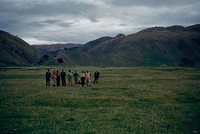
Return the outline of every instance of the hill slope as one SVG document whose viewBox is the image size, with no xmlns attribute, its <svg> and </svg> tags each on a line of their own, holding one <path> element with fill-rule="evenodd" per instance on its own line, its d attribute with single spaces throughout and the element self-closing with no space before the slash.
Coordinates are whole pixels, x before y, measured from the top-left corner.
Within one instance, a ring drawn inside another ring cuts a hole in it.
<svg viewBox="0 0 200 134">
<path fill-rule="evenodd" d="M 146 29 L 134 34 L 128 35 L 127 36 L 120 34 L 114 37 L 102 37 L 84 44 L 82 47 L 69 49 L 56 52 L 53 53 L 54 61 L 55 63 L 58 58 L 64 59 L 62 64 L 67 65 L 89 65 L 114 66 L 160 66 L 164 65 L 175 66 L 181 65 L 184 66 L 200 66 L 200 25 L 194 25 L 187 27 L 178 26 L 162 27 L 155 27 Z"/>
<path fill-rule="evenodd" d="M 93 59 L 95 65 L 102 64 L 100 65 L 117 66 L 127 66 L 148 65 L 152 66 L 169 65 L 188 65 L 186 66 L 200 65 L 200 36 L 199 25 L 194 25 L 186 28 L 179 26 L 165 27 L 167 28 L 161 27 L 156 27 L 147 29 L 131 35 L 118 37 L 108 40 L 97 45 L 88 50 L 87 50 Z"/>
<path fill-rule="evenodd" d="M 34 48 L 27 43 L 21 39 L 6 32 L 0 30 L 0 53 L 1 51 L 0 60 L 0 66 L 22 66 L 37 65 L 40 58 L 41 54 L 38 50 Z"/>
<path fill-rule="evenodd" d="M 167 66 L 165 65 L 174 66 L 200 66 L 200 24 L 187 27 L 178 26 L 162 27 L 154 27 L 143 30 L 137 33 L 126 36 L 122 34 L 120 34 L 114 37 L 101 37 L 95 40 L 89 42 L 83 45 L 79 45 L 74 47 L 74 43 L 73 45 L 66 49 L 62 49 L 67 47 L 62 45 L 57 47 L 57 45 L 53 45 L 53 48 L 50 52 L 48 49 L 52 46 L 44 46 L 38 47 L 48 51 L 41 53 L 39 50 L 29 45 L 25 42 L 17 37 L 13 36 L 6 32 L 0 31 L 0 49 L 1 53 L 0 62 L 0 66 L 27 65 L 60 65 L 58 64 L 67 65 L 81 65 L 104 66 Z M 58 50 L 54 48 L 59 48 Z"/>
</svg>

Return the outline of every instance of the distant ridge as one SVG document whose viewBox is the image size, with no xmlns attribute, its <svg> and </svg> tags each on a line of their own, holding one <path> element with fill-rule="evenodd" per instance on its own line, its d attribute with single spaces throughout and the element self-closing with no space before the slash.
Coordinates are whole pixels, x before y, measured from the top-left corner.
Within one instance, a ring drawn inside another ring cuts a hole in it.
<svg viewBox="0 0 200 134">
<path fill-rule="evenodd" d="M 101 37 L 84 44 L 72 44 L 74 43 L 64 44 L 45 45 L 39 46 L 31 46 L 22 40 L 5 32 L 1 31 L 0 34 L 0 40 L 1 50 L 3 55 L 0 59 L 1 63 L 0 66 L 25 65 L 72 65 L 74 66 L 79 65 L 106 66 L 193 66 L 200 67 L 200 24 L 190 26 L 186 27 L 176 25 L 167 27 L 155 27 L 144 29 L 137 33 L 126 35 L 120 33 L 114 37 L 104 36 L 106 37 Z"/>
<path fill-rule="evenodd" d="M 100 38 L 99 38 L 95 40 L 89 42 L 83 45 L 84 46 L 80 49 L 83 51 L 87 51 L 92 48 L 106 41 L 113 39 L 113 37 L 102 37 Z"/>
<path fill-rule="evenodd" d="M 92 65 L 97 66 L 95 65 L 108 66 L 167 66 L 200 66 L 200 38 L 199 25 L 195 25 L 187 27 L 180 26 L 174 25 L 176 26 L 162 27 L 154 27 L 146 29 L 134 34 L 126 35 L 120 34 L 114 37 L 102 37 L 95 40 L 89 42 L 85 44 L 79 49 L 71 51 L 65 51 L 59 54 L 60 57 L 63 57 L 64 61 L 67 54 L 68 59 L 66 59 L 67 63 L 70 64 L 72 63 L 69 61 L 74 61 L 71 65 L 80 65 L 84 64 L 80 62 L 78 56 L 73 57 L 73 53 L 74 54 L 78 52 L 80 56 L 81 54 L 81 59 L 84 59 L 84 54 L 86 59 L 89 59 L 90 62 L 85 62 L 85 65 Z"/>
<path fill-rule="evenodd" d="M 81 47 L 83 45 L 81 44 L 77 44 L 70 43 L 66 44 L 51 44 L 37 45 L 31 45 L 38 49 L 42 50 L 43 51 L 50 51 L 50 52 L 62 50 L 74 48 L 74 47 L 77 48 Z"/>
<path fill-rule="evenodd" d="M 197 25 L 193 25 L 186 28 L 187 29 L 193 31 L 200 32 L 200 24 L 195 24 Z"/>
</svg>

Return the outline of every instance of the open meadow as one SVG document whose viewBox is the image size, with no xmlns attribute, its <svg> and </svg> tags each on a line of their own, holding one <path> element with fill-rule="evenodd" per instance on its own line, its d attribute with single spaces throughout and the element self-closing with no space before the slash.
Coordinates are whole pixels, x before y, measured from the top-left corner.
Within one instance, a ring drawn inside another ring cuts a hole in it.
<svg viewBox="0 0 200 134">
<path fill-rule="evenodd" d="M 73 71 L 77 70 L 79 73 L 83 70 L 89 70 L 92 74 L 97 70 L 101 73 L 98 84 L 94 84 L 90 87 L 81 87 L 81 85 L 61 87 L 53 87 L 51 82 L 51 87 L 46 87 L 44 75 L 47 69 L 44 67 L 26 67 L 22 68 L 0 68 L 0 134 L 21 134 L 25 133 L 36 134 L 110 134 L 132 134 L 137 133 L 158 134 L 162 133 L 173 134 L 196 134 L 200 133 L 200 68 L 164 67 L 142 67 L 122 68 L 113 67 L 109 68 L 85 67 L 56 67 L 56 69 L 65 69 L 66 74 L 70 68 Z"/>
</svg>

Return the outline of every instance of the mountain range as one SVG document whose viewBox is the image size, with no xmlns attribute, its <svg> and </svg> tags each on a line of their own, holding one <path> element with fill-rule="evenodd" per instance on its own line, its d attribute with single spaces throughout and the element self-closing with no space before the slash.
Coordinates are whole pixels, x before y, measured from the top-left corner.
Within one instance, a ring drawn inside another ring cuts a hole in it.
<svg viewBox="0 0 200 134">
<path fill-rule="evenodd" d="M 114 37 L 107 36 L 96 39 L 85 44 L 72 44 L 74 43 L 66 44 L 42 45 L 32 46 L 25 42 L 19 38 L 8 33 L 0 30 L 0 49 L 1 53 L 0 62 L 0 66 L 15 66 L 22 65 L 20 66 L 29 65 L 31 66 L 36 65 L 80 65 L 103 66 L 180 66 L 200 66 L 200 24 L 185 27 L 181 26 L 159 27 L 154 27 L 142 30 L 140 32 L 128 35 L 120 34 Z"/>
</svg>

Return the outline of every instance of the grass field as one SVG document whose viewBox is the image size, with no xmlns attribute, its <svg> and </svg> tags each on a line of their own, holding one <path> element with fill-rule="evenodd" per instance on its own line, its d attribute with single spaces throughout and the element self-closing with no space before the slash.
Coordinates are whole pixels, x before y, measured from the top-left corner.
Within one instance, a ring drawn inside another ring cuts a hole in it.
<svg viewBox="0 0 200 134">
<path fill-rule="evenodd" d="M 69 87 L 46 87 L 45 84 L 44 74 L 47 68 L 39 68 L 4 68 L 0 70 L 0 133 L 5 134 L 21 134 L 25 133 L 38 134 L 63 134 L 67 133 L 74 134 L 125 134 L 129 133 L 132 134 L 136 133 L 140 134 L 158 134 L 162 133 L 173 134 L 183 134 L 200 133 L 200 68 L 159 67 L 110 68 L 80 67 L 72 68 L 66 67 L 65 70 L 71 69 L 80 72 L 87 69 L 94 73 L 95 70 L 99 70 L 101 74 L 98 84 L 92 84 L 92 87 L 81 87 L 81 85 Z"/>
</svg>

